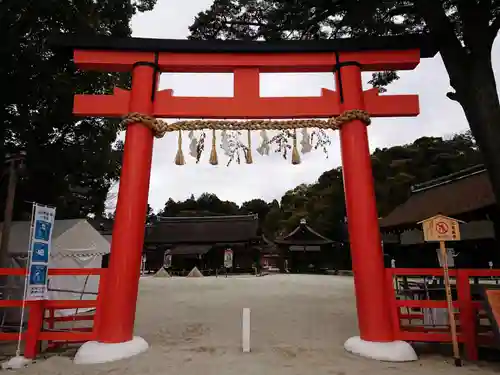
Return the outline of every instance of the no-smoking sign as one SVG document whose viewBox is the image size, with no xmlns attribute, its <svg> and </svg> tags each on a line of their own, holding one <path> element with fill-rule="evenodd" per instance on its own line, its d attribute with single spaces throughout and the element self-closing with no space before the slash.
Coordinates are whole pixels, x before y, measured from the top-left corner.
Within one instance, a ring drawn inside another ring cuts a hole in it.
<svg viewBox="0 0 500 375">
<path fill-rule="evenodd" d="M 443 215 L 437 215 L 418 223 L 423 225 L 424 239 L 426 241 L 455 241 L 460 240 L 460 230 L 459 225 L 460 221 L 452 218 L 447 217 Z"/>
<path fill-rule="evenodd" d="M 435 226 L 438 233 L 442 235 L 447 233 L 449 229 L 448 224 L 442 221 L 437 221 Z"/>
</svg>

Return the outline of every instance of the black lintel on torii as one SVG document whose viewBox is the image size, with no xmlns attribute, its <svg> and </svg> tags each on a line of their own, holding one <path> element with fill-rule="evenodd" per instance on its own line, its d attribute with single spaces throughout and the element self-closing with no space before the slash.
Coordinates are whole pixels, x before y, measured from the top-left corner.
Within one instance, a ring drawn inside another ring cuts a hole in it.
<svg viewBox="0 0 500 375">
<path fill-rule="evenodd" d="M 97 50 L 149 52 L 205 53 L 302 53 L 345 52 L 388 50 L 399 50 L 420 49 L 422 58 L 434 57 L 438 50 L 428 34 L 415 35 L 385 36 L 368 36 L 352 38 L 344 38 L 324 40 L 302 40 L 264 41 L 220 40 L 187 40 L 144 38 L 131 37 L 127 38 L 119 38 L 107 36 L 82 36 L 67 34 L 58 34 L 49 38 L 49 44 L 53 49 L 76 50 Z"/>
</svg>

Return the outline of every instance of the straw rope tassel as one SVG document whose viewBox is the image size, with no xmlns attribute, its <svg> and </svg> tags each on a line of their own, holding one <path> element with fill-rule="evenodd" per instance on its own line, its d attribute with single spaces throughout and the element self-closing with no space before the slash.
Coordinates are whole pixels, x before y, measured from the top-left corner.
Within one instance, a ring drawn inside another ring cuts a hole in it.
<svg viewBox="0 0 500 375">
<path fill-rule="evenodd" d="M 299 164 L 301 163 L 300 156 L 297 146 L 297 133 L 296 129 L 293 129 L 293 140 L 292 159 L 292 164 L 295 165 Z"/>
<path fill-rule="evenodd" d="M 185 160 L 182 149 L 182 132 L 180 129 L 178 132 L 178 148 L 175 159 L 175 164 L 180 166 L 185 164 Z"/>
<path fill-rule="evenodd" d="M 212 131 L 212 146 L 211 150 L 210 159 L 209 161 L 211 165 L 217 165 L 218 163 L 218 159 L 216 147 L 216 132 L 214 128 Z"/>
<path fill-rule="evenodd" d="M 247 164 L 251 164 L 253 163 L 252 152 L 251 133 L 250 129 L 249 131 L 248 129 L 247 134 L 248 147 L 245 154 L 246 162 Z"/>
</svg>

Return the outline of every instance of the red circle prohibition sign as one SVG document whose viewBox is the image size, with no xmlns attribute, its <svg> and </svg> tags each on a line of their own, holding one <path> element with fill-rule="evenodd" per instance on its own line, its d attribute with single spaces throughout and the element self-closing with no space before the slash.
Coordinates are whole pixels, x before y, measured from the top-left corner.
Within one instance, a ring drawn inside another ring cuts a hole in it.
<svg viewBox="0 0 500 375">
<path fill-rule="evenodd" d="M 442 222 L 438 222 L 436 225 L 436 229 L 439 234 L 444 234 L 448 232 L 448 225 L 446 223 Z"/>
</svg>

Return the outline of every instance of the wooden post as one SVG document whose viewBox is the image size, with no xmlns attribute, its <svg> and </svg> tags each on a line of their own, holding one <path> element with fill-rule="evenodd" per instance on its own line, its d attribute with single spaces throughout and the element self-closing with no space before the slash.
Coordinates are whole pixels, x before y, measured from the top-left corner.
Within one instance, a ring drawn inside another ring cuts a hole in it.
<svg viewBox="0 0 500 375">
<path fill-rule="evenodd" d="M 445 286 L 447 305 L 449 319 L 450 329 L 452 337 L 453 352 L 455 364 L 458 367 L 462 366 L 462 361 L 461 361 L 456 328 L 456 324 L 455 317 L 453 309 L 453 301 L 451 291 L 449 275 L 448 268 L 448 263 L 447 250 L 445 245 L 445 241 L 440 241 L 440 248 L 443 267 L 444 280 Z"/>
<path fill-rule="evenodd" d="M 5 205 L 4 216 L 3 220 L 2 233 L 0 245 L 0 257 L 1 255 L 0 267 L 7 268 L 10 266 L 9 261 L 8 247 L 10 235 L 10 229 L 12 221 L 16 187 L 17 181 L 16 158 L 9 157 L 8 162 L 9 165 L 8 170 L 9 178 L 8 182 L 7 195 Z"/>
<path fill-rule="evenodd" d="M 44 300 L 40 301 L 33 301 L 28 304 L 29 312 L 29 316 L 25 342 L 24 357 L 30 359 L 34 359 L 38 353 L 39 337 L 41 331 L 43 326 L 44 308 Z"/>
<path fill-rule="evenodd" d="M 246 353 L 250 352 L 250 308 L 243 308 L 242 321 L 242 349 L 244 353 Z"/>
<path fill-rule="evenodd" d="M 9 155 L 7 161 L 9 164 L 9 176 L 6 201 L 5 206 L 2 228 L 0 243 L 0 268 L 10 268 L 9 246 L 10 236 L 10 231 L 12 223 L 14 207 L 15 195 L 18 177 L 17 169 L 18 167 L 18 163 L 23 161 L 25 156 L 25 152 L 20 152 L 19 154 L 13 155 Z M 4 299 L 8 299 L 8 296 L 11 291 L 10 289 L 9 278 L 6 274 L 0 277 L 0 286 L 4 287 Z"/>
<path fill-rule="evenodd" d="M 478 361 L 477 333 L 477 318 L 475 309 L 472 303 L 471 286 L 470 288 L 469 274 L 467 270 L 456 270 L 456 281 L 460 314 L 460 321 L 461 335 L 464 339 L 464 343 L 466 356 L 467 360 Z"/>
<path fill-rule="evenodd" d="M 443 270 L 446 297 L 450 328 L 452 339 L 454 357 L 456 366 L 462 366 L 459 349 L 456 328 L 456 324 L 453 309 L 453 301 L 451 291 L 448 267 L 448 259 L 445 241 L 460 241 L 460 230 L 459 225 L 461 221 L 441 215 L 437 215 L 417 223 L 422 224 L 423 228 L 424 238 L 425 242 L 439 242 L 441 259 Z"/>
</svg>

